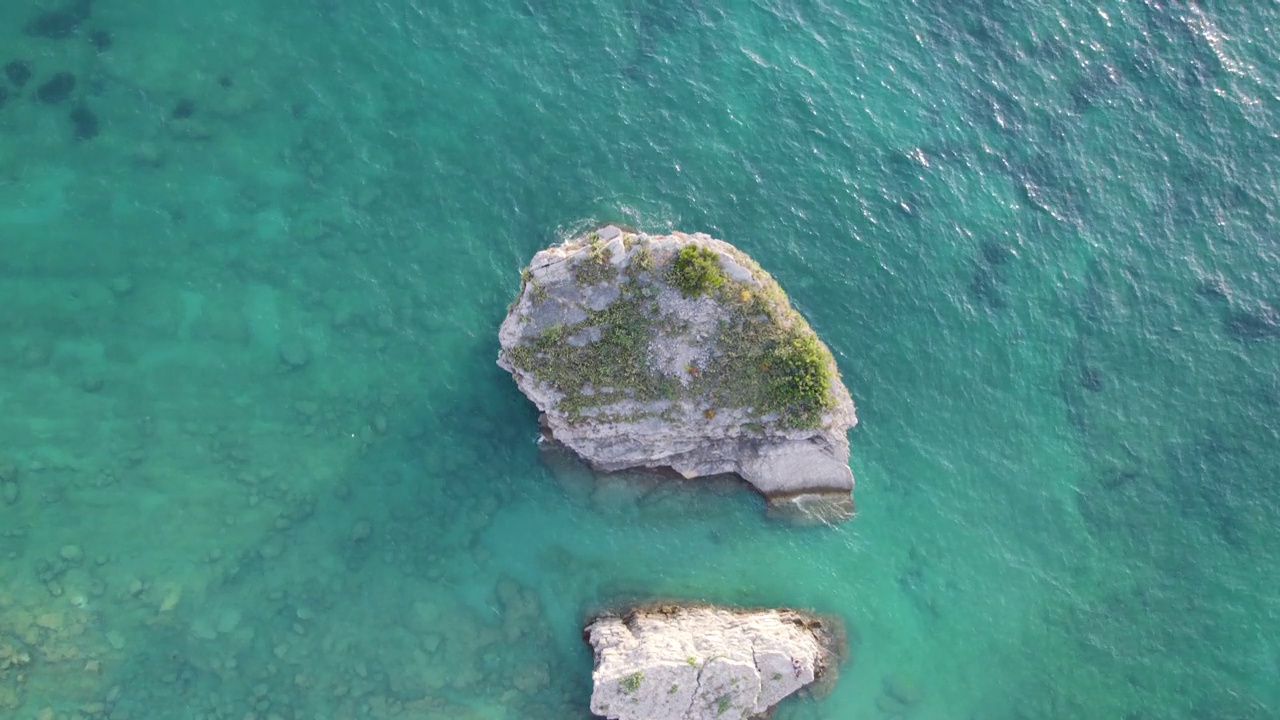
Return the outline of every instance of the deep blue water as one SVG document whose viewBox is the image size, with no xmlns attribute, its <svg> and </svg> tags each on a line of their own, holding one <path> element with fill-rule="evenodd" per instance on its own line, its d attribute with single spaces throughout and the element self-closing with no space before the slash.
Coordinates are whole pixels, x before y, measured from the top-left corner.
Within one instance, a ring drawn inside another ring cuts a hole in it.
<svg viewBox="0 0 1280 720">
<path fill-rule="evenodd" d="M 591 611 L 648 596 L 807 608 L 840 616 L 849 627 L 850 656 L 831 696 L 786 701 L 777 718 L 1202 718 L 1250 720 L 1280 716 L 1280 484 L 1280 209 L 1280 6 L 1264 2 L 718 2 L 683 0 L 338 3 L 333 0 L 192 4 L 19 0 L 0 13 L 0 398 L 0 716 L 20 718 L 417 718 L 588 718 L 591 659 L 579 631 Z M 496 366 L 496 329 L 534 251 L 606 219 L 653 231 L 703 231 L 737 244 L 773 273 L 835 353 L 862 420 L 851 436 L 859 515 L 841 527 L 796 529 L 767 520 L 760 500 L 738 487 L 656 487 L 549 466 L 539 458 L 535 411 Z"/>
</svg>

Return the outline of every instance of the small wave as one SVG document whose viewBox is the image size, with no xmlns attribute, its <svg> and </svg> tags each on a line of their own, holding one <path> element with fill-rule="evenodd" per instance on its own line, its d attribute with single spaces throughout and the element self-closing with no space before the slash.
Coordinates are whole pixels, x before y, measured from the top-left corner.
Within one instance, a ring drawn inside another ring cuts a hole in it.
<svg viewBox="0 0 1280 720">
<path fill-rule="evenodd" d="M 1233 75 L 1250 79 L 1259 83 L 1263 82 L 1254 66 L 1241 61 L 1230 52 L 1227 44 L 1230 39 L 1198 5 L 1193 3 L 1188 5 L 1188 14 L 1181 19 L 1193 33 L 1207 44 L 1223 68 Z"/>
</svg>

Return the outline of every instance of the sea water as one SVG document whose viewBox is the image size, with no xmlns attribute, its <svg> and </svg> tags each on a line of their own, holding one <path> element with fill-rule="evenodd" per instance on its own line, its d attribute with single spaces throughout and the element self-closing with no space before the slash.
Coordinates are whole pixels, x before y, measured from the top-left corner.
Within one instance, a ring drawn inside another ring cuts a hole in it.
<svg viewBox="0 0 1280 720">
<path fill-rule="evenodd" d="M 784 701 L 778 719 L 1273 718 L 1280 714 L 1280 484 L 1280 208 L 1280 7 L 1271 2 L 678 0 L 302 0 L 145 3 L 138 0 L 13 0 L 0 13 L 0 487 L 0 717 L 30 719 L 588 718 L 591 660 L 580 630 L 591 613 L 649 597 L 806 608 L 843 619 L 849 650 L 831 694 Z M 535 410 L 495 364 L 497 327 L 535 251 L 605 220 L 653 231 L 703 231 L 737 244 L 772 272 L 833 351 L 860 410 L 852 441 L 858 516 L 835 527 L 797 528 L 767 519 L 761 500 L 739 485 L 603 478 L 539 454 Z"/>
</svg>

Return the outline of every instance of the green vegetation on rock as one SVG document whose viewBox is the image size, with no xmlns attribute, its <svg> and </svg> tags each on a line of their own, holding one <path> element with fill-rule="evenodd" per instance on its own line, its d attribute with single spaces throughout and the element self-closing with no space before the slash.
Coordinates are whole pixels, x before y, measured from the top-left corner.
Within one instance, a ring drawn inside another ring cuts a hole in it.
<svg viewBox="0 0 1280 720">
<path fill-rule="evenodd" d="M 627 676 L 620 681 L 621 688 L 625 694 L 631 694 L 638 690 L 642 683 L 644 676 L 643 671 L 636 671 Z"/>
<path fill-rule="evenodd" d="M 668 283 L 677 288 L 685 297 L 693 297 L 714 291 L 725 283 L 726 277 L 720 265 L 719 256 L 713 249 L 691 244 L 682 247 L 668 267 L 667 278 Z"/>
<path fill-rule="evenodd" d="M 768 397 L 765 407 L 782 415 L 792 426 L 803 427 L 817 423 L 822 413 L 833 406 L 829 389 L 832 376 L 826 352 L 811 331 L 806 332 L 793 330 L 769 348 L 766 362 L 769 366 L 767 388 Z"/>
<path fill-rule="evenodd" d="M 593 232 L 590 237 L 587 256 L 579 261 L 573 268 L 574 278 L 579 282 L 589 285 L 593 285 L 617 279 L 617 270 L 612 263 L 612 251 L 606 246 L 601 245 L 601 241 L 599 235 Z"/>
<path fill-rule="evenodd" d="M 637 272 L 647 272 L 652 270 L 654 266 L 654 262 L 652 254 L 647 245 L 643 245 L 633 251 L 628 265 Z"/>
<path fill-rule="evenodd" d="M 733 251 L 734 259 L 752 272 L 760 286 L 730 279 L 724 274 L 716 250 L 698 245 L 686 245 L 657 273 L 649 273 L 656 263 L 646 242 L 634 241 L 623 279 L 597 241 L 573 269 L 575 282 L 591 285 L 604 279 L 620 279 L 619 297 L 601 311 L 588 310 L 586 319 L 570 326 L 554 325 L 543 330 L 542 335 L 506 351 L 510 362 L 564 394 L 558 406 L 572 421 L 581 418 L 584 410 L 628 400 L 643 402 L 688 398 L 697 402 L 707 420 L 715 419 L 717 408 L 745 408 L 762 419 L 747 425 L 748 432 L 764 432 L 767 415 L 775 415 L 779 426 L 795 429 L 818 427 L 824 413 L 836 405 L 830 387 L 836 376 L 834 360 L 802 317 L 791 308 L 781 288 L 748 257 Z M 687 366 L 679 379 L 660 372 L 651 356 L 651 344 L 656 337 L 676 335 L 683 320 L 662 312 L 657 299 L 664 281 L 688 296 L 690 290 L 711 295 L 726 310 L 715 335 L 710 359 L 702 366 Z M 529 281 L 535 296 L 541 288 Z"/>
<path fill-rule="evenodd" d="M 822 414 L 835 406 L 829 387 L 834 377 L 834 361 L 803 318 L 788 306 L 780 289 L 774 284 L 768 289 L 774 297 L 768 300 L 744 284 L 728 283 L 720 292 L 722 302 L 735 309 L 729 320 L 722 322 L 715 341 L 719 354 L 699 374 L 694 384 L 718 406 L 754 408 L 759 413 L 776 413 L 782 425 L 795 429 L 815 427 L 820 423 Z M 753 430 L 764 428 L 752 422 Z"/>
<path fill-rule="evenodd" d="M 645 401 L 677 396 L 679 383 L 673 379 L 663 377 L 650 368 L 648 349 L 656 331 L 652 320 L 657 314 L 657 303 L 638 282 L 630 280 L 621 286 L 621 296 L 603 310 L 590 312 L 587 319 L 570 327 L 556 325 L 545 330 L 541 336 L 526 344 L 510 349 L 507 355 L 515 365 L 550 384 L 565 395 L 559 407 L 573 418 L 587 406 L 601 405 L 627 399 Z M 599 340 L 578 346 L 566 342 L 569 336 L 589 328 L 597 328 L 601 334 Z"/>
</svg>

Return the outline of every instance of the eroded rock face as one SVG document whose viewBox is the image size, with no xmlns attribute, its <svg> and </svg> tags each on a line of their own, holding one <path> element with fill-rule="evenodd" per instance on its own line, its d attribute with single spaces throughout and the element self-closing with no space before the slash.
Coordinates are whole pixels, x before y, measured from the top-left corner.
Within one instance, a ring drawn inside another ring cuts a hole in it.
<svg viewBox="0 0 1280 720">
<path fill-rule="evenodd" d="M 630 612 L 624 616 L 605 615 L 594 620 L 584 631 L 595 657 L 591 712 L 615 720 L 739 720 L 763 715 L 784 698 L 825 675 L 824 684 L 829 686 L 837 663 L 838 632 L 821 619 L 791 610 L 748 611 L 711 607 L 661 607 Z"/>
<path fill-rule="evenodd" d="M 499 365 L 511 372 L 521 390 L 540 408 L 548 433 L 602 472 L 641 467 L 674 469 L 687 478 L 732 473 L 745 479 L 773 502 L 801 515 L 837 520 L 852 514 L 852 478 L 846 433 L 856 422 L 853 402 L 828 351 L 769 275 L 737 248 L 703 234 L 646 235 L 610 226 L 537 253 L 523 276 L 521 290 L 501 327 Z"/>
</svg>

